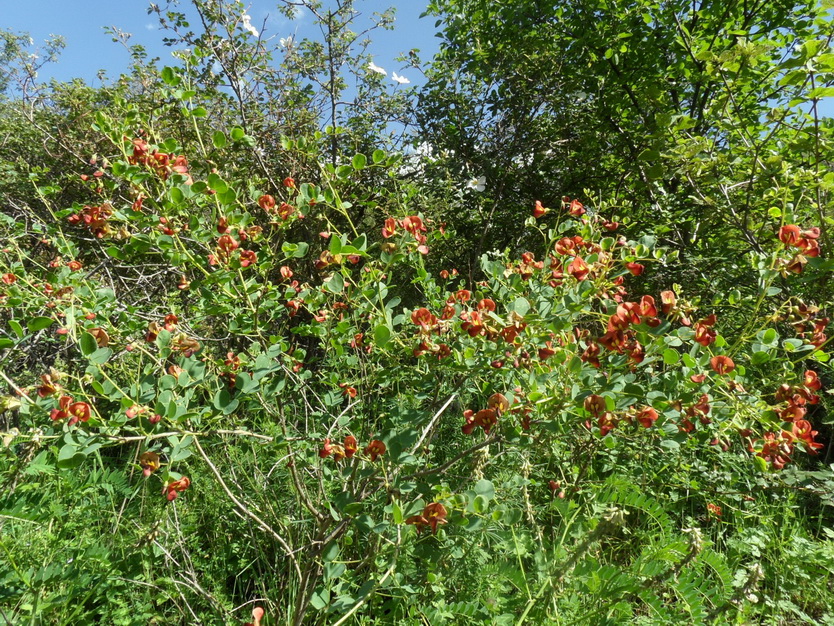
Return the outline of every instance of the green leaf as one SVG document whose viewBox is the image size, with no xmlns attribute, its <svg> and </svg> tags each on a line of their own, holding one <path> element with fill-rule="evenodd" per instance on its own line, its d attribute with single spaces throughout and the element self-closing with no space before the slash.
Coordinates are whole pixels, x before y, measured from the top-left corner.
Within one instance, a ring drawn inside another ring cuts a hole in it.
<svg viewBox="0 0 834 626">
<path fill-rule="evenodd" d="M 404 519 L 402 508 L 397 500 L 393 500 L 392 505 L 392 512 L 393 520 L 394 524 L 399 525 L 403 523 L 403 517 Z"/>
<path fill-rule="evenodd" d="M 236 409 L 239 403 L 237 399 L 232 397 L 228 389 L 223 388 L 216 393 L 213 400 L 214 407 L 228 415 Z"/>
<path fill-rule="evenodd" d="M 175 72 L 173 68 L 166 66 L 161 72 L 162 81 L 171 86 L 177 86 L 181 80 L 179 76 Z"/>
<path fill-rule="evenodd" d="M 358 171 L 364 169 L 367 163 L 367 159 L 364 154 L 358 153 L 353 157 L 352 161 L 352 165 L 354 169 Z"/>
<path fill-rule="evenodd" d="M 331 254 L 336 255 L 340 254 L 342 251 L 342 242 L 340 237 L 333 235 L 330 239 L 329 250 Z"/>
<path fill-rule="evenodd" d="M 523 297 L 518 297 L 513 303 L 510 309 L 523 317 L 530 311 L 531 306 L 528 300 Z"/>
<path fill-rule="evenodd" d="M 326 288 L 332 293 L 337 294 L 341 294 L 344 289 L 344 279 L 340 273 L 335 273 L 324 283 Z"/>
<path fill-rule="evenodd" d="M 84 453 L 80 450 L 76 444 L 72 443 L 67 443 L 60 449 L 57 460 L 57 466 L 61 469 L 71 469 L 79 466 L 84 461 L 85 457 Z"/>
<path fill-rule="evenodd" d="M 663 357 L 664 363 L 670 366 L 675 365 L 679 362 L 680 358 L 679 352 L 671 348 L 667 348 L 663 353 Z"/>
<path fill-rule="evenodd" d="M 54 320 L 49 317 L 39 316 L 30 319 L 27 323 L 28 329 L 32 332 L 36 332 L 44 329 L 48 327 L 53 324 Z"/>
<path fill-rule="evenodd" d="M 225 134 L 221 131 L 216 131 L 212 136 L 212 141 L 215 148 L 224 148 L 227 144 L 227 138 Z"/>
<path fill-rule="evenodd" d="M 83 356 L 87 356 L 93 353 L 98 349 L 98 345 L 96 340 L 90 333 L 84 332 L 79 339 L 79 346 L 81 350 Z"/>
<path fill-rule="evenodd" d="M 240 127 L 236 126 L 231 129 L 230 134 L 233 141 L 240 141 L 245 135 L 245 131 Z"/>
<path fill-rule="evenodd" d="M 378 164 L 384 161 L 386 157 L 386 155 L 384 151 L 380 149 L 376 149 L 372 155 L 372 159 L 374 164 Z"/>
<path fill-rule="evenodd" d="M 19 339 L 23 339 L 25 335 L 25 332 L 19 322 L 13 319 L 8 321 L 8 324 L 12 331 L 16 334 Z"/>
<path fill-rule="evenodd" d="M 494 499 L 495 494 L 495 490 L 494 486 L 492 482 L 486 479 L 481 479 L 474 485 L 473 490 L 478 496 L 482 496 L 488 500 Z"/>
<path fill-rule="evenodd" d="M 106 363 L 112 355 L 112 349 L 105 347 L 103 347 L 98 349 L 88 356 L 88 359 L 91 363 L 100 365 Z"/>
<path fill-rule="evenodd" d="M 191 111 L 191 115 L 194 117 L 206 117 L 207 115 L 207 111 L 204 107 L 200 106 L 198 106 Z"/>
<path fill-rule="evenodd" d="M 391 331 L 387 325 L 381 324 L 376 326 L 374 330 L 374 342 L 378 347 L 383 348 L 388 344 L 391 338 Z"/>
</svg>

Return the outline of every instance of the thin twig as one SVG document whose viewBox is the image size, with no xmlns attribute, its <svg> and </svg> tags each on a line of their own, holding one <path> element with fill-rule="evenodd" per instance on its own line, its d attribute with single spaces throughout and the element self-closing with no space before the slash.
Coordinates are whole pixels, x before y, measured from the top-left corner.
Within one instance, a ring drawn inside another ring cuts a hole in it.
<svg viewBox="0 0 834 626">
<path fill-rule="evenodd" d="M 302 579 L 302 573 L 300 567 L 291 547 L 288 544 L 277 532 L 244 505 L 229 489 L 216 467 L 209 458 L 195 436 L 194 443 L 198 451 L 203 459 L 217 479 L 222 489 L 238 508 L 241 512 L 245 514 L 258 524 L 261 528 L 270 534 L 277 540 L 289 557 L 293 565 L 300 580 Z"/>
</svg>

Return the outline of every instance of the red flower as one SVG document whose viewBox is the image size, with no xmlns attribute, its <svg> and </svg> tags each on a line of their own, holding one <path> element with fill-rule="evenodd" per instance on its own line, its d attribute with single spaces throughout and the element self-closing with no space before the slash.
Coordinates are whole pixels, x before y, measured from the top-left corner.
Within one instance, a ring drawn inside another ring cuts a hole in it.
<svg viewBox="0 0 834 626">
<path fill-rule="evenodd" d="M 432 327 L 437 324 L 437 318 L 427 309 L 423 307 L 412 312 L 411 319 L 414 324 L 420 326 L 422 330 L 427 331 Z"/>
<path fill-rule="evenodd" d="M 286 177 L 283 181 L 283 186 L 287 188 L 294 189 L 296 188 L 295 180 L 291 177 Z"/>
<path fill-rule="evenodd" d="M 50 416 L 52 420 L 57 420 L 69 417 L 68 425 L 73 425 L 79 421 L 85 422 L 88 421 L 91 415 L 91 410 L 89 404 L 82 402 L 74 402 L 70 396 L 62 396 L 59 400 L 59 409 L 53 409 Z"/>
<path fill-rule="evenodd" d="M 713 370 L 720 375 L 729 373 L 733 371 L 735 367 L 733 360 L 729 357 L 724 355 L 721 355 L 710 358 L 710 364 Z"/>
<path fill-rule="evenodd" d="M 489 434 L 492 427 L 498 423 L 498 411 L 488 408 L 479 411 L 474 415 L 473 423 L 475 426 L 479 426 L 483 428 L 485 433 Z"/>
<path fill-rule="evenodd" d="M 710 514 L 715 516 L 720 517 L 722 513 L 721 507 L 717 505 L 712 503 L 707 503 L 707 509 Z"/>
<path fill-rule="evenodd" d="M 14 274 L 10 273 L 7 273 L 2 275 L 0 278 L 4 284 L 10 285 L 16 282 L 17 278 Z"/>
<path fill-rule="evenodd" d="M 568 211 L 571 216 L 576 217 L 581 217 L 586 212 L 582 203 L 575 199 L 570 203 Z"/>
<path fill-rule="evenodd" d="M 533 215 L 537 220 L 543 216 L 550 210 L 542 206 L 541 201 L 535 201 L 535 206 L 533 211 Z"/>
<path fill-rule="evenodd" d="M 283 280 L 289 280 L 294 274 L 290 267 L 285 265 L 286 266 L 281 266 L 280 271 L 281 276 Z"/>
<path fill-rule="evenodd" d="M 596 417 L 600 416 L 606 409 L 606 403 L 604 397 L 594 394 L 593 394 L 585 398 L 583 405 L 584 409 L 593 416 Z"/>
<path fill-rule="evenodd" d="M 278 215 L 282 220 L 286 220 L 294 213 L 295 209 L 292 205 L 288 204 L 289 203 L 282 202 L 278 210 Z"/>
<path fill-rule="evenodd" d="M 667 315 L 672 312 L 675 307 L 677 302 L 675 293 L 671 290 L 661 291 L 661 309 L 663 313 Z"/>
<path fill-rule="evenodd" d="M 583 258 L 577 255 L 568 266 L 566 271 L 579 281 L 581 281 L 585 279 L 590 271 Z"/>
<path fill-rule="evenodd" d="M 358 449 L 358 443 L 355 437 L 351 435 L 345 436 L 344 445 L 344 449 L 346 458 L 351 458 L 355 454 Z"/>
<path fill-rule="evenodd" d="M 803 384 L 807 389 L 816 391 L 821 389 L 821 382 L 816 372 L 812 370 L 807 370 L 804 375 L 804 380 Z"/>
<path fill-rule="evenodd" d="M 425 507 L 421 515 L 412 516 L 405 520 L 405 524 L 415 525 L 418 533 L 420 533 L 423 527 L 427 526 L 431 527 L 433 535 L 435 533 L 439 524 L 446 524 L 447 511 L 443 505 L 439 503 L 431 503 Z"/>
<path fill-rule="evenodd" d="M 787 246 L 797 246 L 801 238 L 801 231 L 798 225 L 784 225 L 779 230 L 778 237 L 783 244 Z"/>
<path fill-rule="evenodd" d="M 508 399 L 502 393 L 494 393 L 488 400 L 487 404 L 488 408 L 496 411 L 499 415 L 509 410 L 510 406 Z"/>
<path fill-rule="evenodd" d="M 143 476 L 148 477 L 160 468 L 160 457 L 156 452 L 150 451 L 145 451 L 140 457 L 139 461 L 140 465 L 143 469 Z"/>
<path fill-rule="evenodd" d="M 390 238 L 396 234 L 397 226 L 397 221 L 393 218 L 387 218 L 385 221 L 384 226 L 382 230 L 382 236 L 385 238 Z"/>
<path fill-rule="evenodd" d="M 325 458 L 331 454 L 333 450 L 332 446 L 329 439 L 325 439 L 322 447 L 319 452 L 319 458 Z"/>
<path fill-rule="evenodd" d="M 186 490 L 190 487 L 191 482 L 188 477 L 183 477 L 180 479 L 169 483 L 163 487 L 163 494 L 166 495 L 168 501 L 172 501 L 177 498 L 180 493 Z"/>
<path fill-rule="evenodd" d="M 423 515 L 427 520 L 432 529 L 432 534 L 436 533 L 438 524 L 446 524 L 447 511 L 443 505 L 439 503 L 433 503 L 426 506 L 423 512 Z"/>
<path fill-rule="evenodd" d="M 261 208 L 267 212 L 272 212 L 276 205 L 276 199 L 271 195 L 265 194 L 258 199 L 258 203 Z"/>
<path fill-rule="evenodd" d="M 377 440 L 372 440 L 365 449 L 363 453 L 370 455 L 370 459 L 373 463 L 378 457 L 386 452 L 386 448 L 385 444 L 381 441 Z"/>
<path fill-rule="evenodd" d="M 68 417 L 68 412 L 67 410 L 69 406 L 73 401 L 73 398 L 69 396 L 61 396 L 58 402 L 58 408 L 51 411 L 50 418 L 55 421 Z"/>
<path fill-rule="evenodd" d="M 39 397 L 44 398 L 57 392 L 59 386 L 55 380 L 54 382 L 50 374 L 41 375 L 42 384 L 37 391 Z"/>
<path fill-rule="evenodd" d="M 644 407 L 637 413 L 636 418 L 639 423 L 645 428 L 650 428 L 658 418 L 658 415 L 656 410 L 650 407 Z"/>
<path fill-rule="evenodd" d="M 638 276 L 643 273 L 645 268 L 642 264 L 634 262 L 630 262 L 625 264 L 626 269 L 634 276 Z"/>
</svg>

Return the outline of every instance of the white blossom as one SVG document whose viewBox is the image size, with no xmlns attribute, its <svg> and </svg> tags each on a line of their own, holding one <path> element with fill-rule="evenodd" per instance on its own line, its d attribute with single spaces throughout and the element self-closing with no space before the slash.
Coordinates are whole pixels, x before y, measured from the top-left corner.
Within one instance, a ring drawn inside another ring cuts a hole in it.
<svg viewBox="0 0 834 626">
<path fill-rule="evenodd" d="M 370 71 L 380 74 L 387 77 L 387 73 L 385 69 L 373 63 L 373 61 L 370 61 L 367 67 Z"/>
<path fill-rule="evenodd" d="M 400 84 L 408 84 L 412 81 L 403 76 L 398 75 L 396 72 L 392 72 L 392 79 L 396 82 Z"/>
<path fill-rule="evenodd" d="M 292 35 L 288 36 L 289 37 L 279 39 L 279 42 L 282 47 L 288 48 L 292 46 L 294 40 Z"/>
<path fill-rule="evenodd" d="M 244 13 L 242 17 L 242 24 L 243 28 L 249 32 L 255 37 L 259 37 L 259 33 L 257 29 L 251 24 L 251 18 L 248 14 Z"/>
<path fill-rule="evenodd" d="M 485 176 L 480 176 L 482 177 L 470 179 L 466 184 L 466 189 L 468 189 L 476 191 L 481 192 L 485 190 Z"/>
</svg>

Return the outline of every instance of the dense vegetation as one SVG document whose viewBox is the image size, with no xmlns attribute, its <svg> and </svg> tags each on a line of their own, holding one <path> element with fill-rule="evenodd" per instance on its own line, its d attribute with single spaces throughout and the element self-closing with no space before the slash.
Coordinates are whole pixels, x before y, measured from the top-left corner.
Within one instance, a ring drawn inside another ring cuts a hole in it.
<svg viewBox="0 0 834 626">
<path fill-rule="evenodd" d="M 36 53 L 27 35 L 2 31 L 0 91 L 0 481 L 0 619 L 9 624 L 504 624 L 699 623 L 834 624 L 834 475 L 831 452 L 832 188 L 832 121 L 820 115 L 820 102 L 834 94 L 834 23 L 816 2 L 665 2 L 432 0 L 427 8 L 443 38 L 434 60 L 406 53 L 400 61 L 427 76 L 423 86 L 393 89 L 367 54 L 367 35 L 393 24 L 390 12 L 359 24 L 361 2 L 285 1 L 279 11 L 307 11 L 323 33 L 317 40 L 269 39 L 235 1 L 193 0 L 188 7 L 152 5 L 175 56 L 165 65 L 134 44 L 130 71 L 105 86 L 37 81 L 37 70 L 60 54 L 60 39 Z"/>
</svg>

